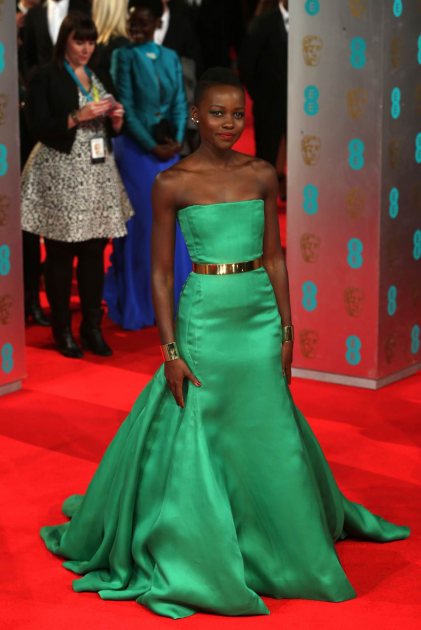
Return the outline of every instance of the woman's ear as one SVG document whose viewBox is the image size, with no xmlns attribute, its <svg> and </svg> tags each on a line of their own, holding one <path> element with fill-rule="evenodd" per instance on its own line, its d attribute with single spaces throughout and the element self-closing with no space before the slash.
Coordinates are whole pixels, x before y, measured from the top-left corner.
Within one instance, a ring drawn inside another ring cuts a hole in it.
<svg viewBox="0 0 421 630">
<path fill-rule="evenodd" d="M 191 119 L 194 123 L 199 124 L 199 114 L 198 109 L 196 105 L 192 105 L 191 110 Z"/>
</svg>

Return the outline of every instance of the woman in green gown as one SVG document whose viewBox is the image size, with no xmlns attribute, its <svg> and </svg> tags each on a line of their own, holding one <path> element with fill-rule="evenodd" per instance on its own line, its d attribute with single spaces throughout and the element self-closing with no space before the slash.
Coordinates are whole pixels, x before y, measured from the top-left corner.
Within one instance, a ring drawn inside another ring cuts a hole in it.
<svg viewBox="0 0 421 630">
<path fill-rule="evenodd" d="M 289 391 L 293 345 L 287 273 L 279 238 L 276 200 L 278 184 L 275 170 L 265 162 L 232 150 L 244 127 L 244 92 L 236 77 L 228 70 L 210 69 L 200 81 L 192 116 L 199 126 L 202 146 L 193 154 L 158 176 L 154 187 L 153 270 L 154 301 L 165 361 L 136 402 L 107 450 L 84 496 L 72 496 L 63 504 L 69 523 L 42 528 L 41 534 L 49 550 L 66 558 L 65 567 L 84 576 L 74 581 L 74 591 L 93 591 L 108 600 L 134 600 L 159 614 L 174 618 L 186 617 L 199 610 L 226 615 L 255 615 L 269 612 L 260 595 L 278 598 L 303 598 L 339 602 L 356 596 L 336 555 L 334 543 L 345 536 L 383 542 L 407 538 L 409 529 L 384 520 L 342 496 L 309 425 L 295 406 Z M 175 224 L 179 221 L 195 267 L 184 286 L 175 325 L 173 321 L 173 267 Z"/>
</svg>

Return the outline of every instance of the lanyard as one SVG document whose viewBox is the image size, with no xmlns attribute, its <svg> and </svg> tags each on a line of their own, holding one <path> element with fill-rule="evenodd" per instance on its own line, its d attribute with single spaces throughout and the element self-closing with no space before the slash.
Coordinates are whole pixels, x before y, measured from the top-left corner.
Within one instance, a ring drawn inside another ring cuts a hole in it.
<svg viewBox="0 0 421 630">
<path fill-rule="evenodd" d="M 90 69 L 86 66 L 83 67 L 90 80 L 92 85 L 92 94 L 85 88 L 69 63 L 65 59 L 64 66 L 71 77 L 78 87 L 79 89 L 89 102 L 93 101 L 98 102 L 99 100 L 99 94 L 98 90 L 96 86 L 92 80 L 92 73 Z"/>
</svg>

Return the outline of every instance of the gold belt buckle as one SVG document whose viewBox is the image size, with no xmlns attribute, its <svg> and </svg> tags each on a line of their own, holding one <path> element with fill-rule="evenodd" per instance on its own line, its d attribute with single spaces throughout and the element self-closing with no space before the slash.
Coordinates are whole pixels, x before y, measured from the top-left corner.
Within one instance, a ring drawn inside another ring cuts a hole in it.
<svg viewBox="0 0 421 630">
<path fill-rule="evenodd" d="M 226 275 L 242 273 L 257 269 L 263 265 L 262 257 L 249 261 L 233 263 L 223 263 L 219 264 L 205 263 L 193 263 L 193 272 L 206 275 Z"/>
</svg>

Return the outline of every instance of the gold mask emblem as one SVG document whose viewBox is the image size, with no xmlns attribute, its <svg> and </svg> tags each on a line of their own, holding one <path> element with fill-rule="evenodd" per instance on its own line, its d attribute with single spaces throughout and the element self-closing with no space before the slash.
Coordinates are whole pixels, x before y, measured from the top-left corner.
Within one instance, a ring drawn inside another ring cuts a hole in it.
<svg viewBox="0 0 421 630">
<path fill-rule="evenodd" d="M 394 236 L 390 236 L 386 241 L 385 246 L 385 256 L 388 267 L 393 267 L 399 262 L 401 254 L 399 245 L 397 241 Z"/>
<path fill-rule="evenodd" d="M 301 147 L 302 155 L 305 165 L 312 166 L 316 165 L 320 157 L 321 149 L 321 140 L 319 137 L 312 135 L 307 135 L 302 138 L 301 143 Z"/>
<path fill-rule="evenodd" d="M 301 253 L 303 258 L 305 262 L 312 263 L 316 262 L 318 257 L 321 241 L 320 237 L 318 235 L 310 233 L 303 233 L 300 238 L 300 243 Z"/>
<path fill-rule="evenodd" d="M 347 91 L 346 98 L 348 115 L 355 120 L 359 120 L 362 116 L 364 112 L 366 104 L 368 100 L 368 94 L 366 90 L 362 88 L 357 88 Z"/>
<path fill-rule="evenodd" d="M 412 304 L 414 308 L 416 310 L 421 303 L 421 287 L 419 286 L 414 286 L 412 290 L 412 294 L 411 296 L 412 300 Z"/>
<path fill-rule="evenodd" d="M 365 14 L 367 10 L 367 0 L 349 0 L 349 5 L 351 16 L 359 19 L 363 17 Z"/>
<path fill-rule="evenodd" d="M 347 287 L 344 291 L 344 297 L 345 309 L 348 314 L 352 317 L 359 317 L 361 313 L 364 301 L 364 293 L 361 288 L 353 287 Z"/>
<path fill-rule="evenodd" d="M 392 69 L 398 69 L 401 67 L 402 55 L 402 38 L 399 36 L 393 36 L 390 41 L 390 61 Z"/>
<path fill-rule="evenodd" d="M 318 344 L 319 340 L 319 336 L 317 331 L 308 329 L 302 329 L 299 334 L 299 338 L 301 351 L 303 356 L 307 358 L 314 358 L 317 353 Z"/>
<path fill-rule="evenodd" d="M 13 302 L 12 297 L 10 294 L 0 295 L 0 325 L 8 325 L 11 320 L 11 313 Z"/>
<path fill-rule="evenodd" d="M 397 342 L 397 338 L 395 333 L 393 333 L 386 339 L 384 347 L 385 353 L 385 357 L 388 364 L 392 363 L 395 358 L 396 354 Z"/>
<path fill-rule="evenodd" d="M 7 222 L 7 212 L 9 208 L 10 204 L 9 198 L 5 195 L 0 195 L 0 227 L 5 226 Z"/>
<path fill-rule="evenodd" d="M 400 158 L 400 147 L 399 143 L 397 139 L 390 139 L 388 148 L 389 156 L 389 164 L 392 169 L 396 169 L 399 164 Z"/>
<path fill-rule="evenodd" d="M 313 35 L 308 35 L 303 38 L 302 43 L 302 49 L 304 61 L 307 66 L 313 67 L 318 66 L 320 61 L 322 48 L 323 48 L 323 40 L 319 36 Z"/>
<path fill-rule="evenodd" d="M 6 122 L 7 112 L 7 108 L 8 98 L 6 94 L 0 94 L 0 126 L 1 126 Z"/>
<path fill-rule="evenodd" d="M 415 89 L 415 105 L 416 113 L 421 116 L 421 84 L 418 84 Z"/>
<path fill-rule="evenodd" d="M 411 191 L 411 196 L 412 204 L 414 208 L 416 216 L 418 216 L 421 212 L 421 185 L 418 181 L 413 187 Z"/>
<path fill-rule="evenodd" d="M 345 200 L 346 212 L 354 219 L 359 218 L 363 214 L 365 207 L 365 199 L 361 189 L 357 188 L 350 188 L 347 193 Z"/>
</svg>

